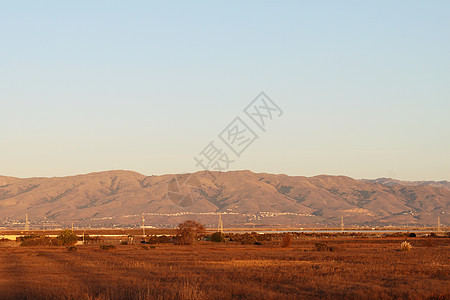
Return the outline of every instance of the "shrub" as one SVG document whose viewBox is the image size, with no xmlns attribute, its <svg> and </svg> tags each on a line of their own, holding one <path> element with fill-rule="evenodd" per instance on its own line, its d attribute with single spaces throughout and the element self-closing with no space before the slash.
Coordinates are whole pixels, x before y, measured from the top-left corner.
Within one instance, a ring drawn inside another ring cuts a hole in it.
<svg viewBox="0 0 450 300">
<path fill-rule="evenodd" d="M 285 234 L 284 234 L 282 242 L 281 247 L 286 248 L 291 246 L 292 245 L 292 241 L 293 237 L 291 234 L 287 233 Z"/>
<path fill-rule="evenodd" d="M 205 229 L 203 225 L 193 220 L 189 220 L 179 224 L 177 230 L 177 244 L 186 245 L 191 244 L 197 241 L 200 233 L 204 232 Z"/>
<path fill-rule="evenodd" d="M 243 239 L 242 238 L 241 242 L 243 245 L 254 244 L 258 241 L 257 240 L 253 235 L 245 235 Z"/>
<path fill-rule="evenodd" d="M 324 243 L 316 243 L 315 246 L 316 250 L 319 251 L 333 251 L 335 250 L 331 247 L 330 247 Z"/>
<path fill-rule="evenodd" d="M 47 237 L 43 236 L 45 237 L 29 238 L 23 239 L 20 245 L 21 246 L 58 246 L 59 244 L 58 240 L 53 238 Z"/>
<path fill-rule="evenodd" d="M 256 239 L 259 241 L 272 241 L 272 236 L 274 235 L 270 234 L 264 233 L 266 234 L 256 234 Z"/>
<path fill-rule="evenodd" d="M 225 242 L 225 237 L 223 233 L 221 232 L 216 232 L 212 234 L 210 238 L 210 241 L 215 242 Z"/>
<path fill-rule="evenodd" d="M 164 235 L 160 236 L 158 238 L 158 243 L 173 243 L 173 237 L 168 236 Z"/>
<path fill-rule="evenodd" d="M 154 235 L 153 235 L 151 236 L 150 236 L 148 240 L 148 244 L 158 244 L 158 236 Z"/>
<path fill-rule="evenodd" d="M 416 234 L 415 233 L 411 233 L 407 236 L 410 237 L 416 237 Z"/>
<path fill-rule="evenodd" d="M 67 250 L 70 252 L 76 252 L 77 251 L 77 247 L 73 246 L 69 246 L 71 247 L 67 247 Z"/>
<path fill-rule="evenodd" d="M 121 241 L 121 243 L 119 244 L 124 245 L 128 245 L 128 242 L 126 241 Z"/>
<path fill-rule="evenodd" d="M 153 235 L 151 236 L 150 236 L 147 243 L 150 244 L 168 243 L 173 243 L 173 241 L 172 237 L 167 236 L 163 235 L 161 236 Z"/>
<path fill-rule="evenodd" d="M 113 245 L 109 245 L 111 244 L 107 245 L 100 245 L 100 250 L 104 250 L 105 251 L 109 250 L 113 250 L 117 248 Z"/>
<path fill-rule="evenodd" d="M 76 244 L 78 239 L 77 240 L 77 236 L 71 230 L 67 229 L 63 231 L 62 231 L 58 237 L 57 238 L 58 241 L 60 245 L 67 246 L 71 246 Z"/>
<path fill-rule="evenodd" d="M 406 252 L 411 250 L 411 246 L 412 247 L 410 243 L 406 241 L 405 241 L 401 243 L 401 250 Z"/>
</svg>

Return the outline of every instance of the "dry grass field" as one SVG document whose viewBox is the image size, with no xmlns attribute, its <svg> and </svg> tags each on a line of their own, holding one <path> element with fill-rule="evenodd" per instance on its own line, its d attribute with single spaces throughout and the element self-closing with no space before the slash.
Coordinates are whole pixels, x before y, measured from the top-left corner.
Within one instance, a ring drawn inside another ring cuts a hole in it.
<svg viewBox="0 0 450 300">
<path fill-rule="evenodd" d="M 113 250 L 101 250 L 98 244 L 77 246 L 77 251 L 69 251 L 64 247 L 0 247 L 0 299 L 230 299 L 450 299 L 450 238 L 408 238 L 413 247 L 410 252 L 400 251 L 400 244 L 405 238 L 297 237 L 291 247 L 283 248 L 278 241 L 264 242 L 260 245 L 244 245 L 234 242 L 222 243 L 202 242 L 192 245 L 161 244 L 157 245 L 118 245 Z M 316 251 L 315 245 L 319 242 L 332 246 L 334 251 Z"/>
</svg>

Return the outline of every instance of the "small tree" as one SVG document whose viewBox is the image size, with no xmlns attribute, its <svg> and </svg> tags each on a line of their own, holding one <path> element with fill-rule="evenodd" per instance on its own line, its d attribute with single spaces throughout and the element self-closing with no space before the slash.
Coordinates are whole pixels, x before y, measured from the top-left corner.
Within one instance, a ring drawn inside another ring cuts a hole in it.
<svg viewBox="0 0 450 300">
<path fill-rule="evenodd" d="M 186 244 L 184 245 L 191 244 L 195 242 L 196 242 L 200 233 L 204 232 L 205 228 L 204 225 L 193 220 L 189 220 L 179 224 L 177 230 L 177 240 L 178 244 Z"/>
<path fill-rule="evenodd" d="M 211 235 L 210 240 L 213 242 L 225 242 L 225 237 L 223 233 L 221 232 L 216 232 Z"/>
<path fill-rule="evenodd" d="M 77 237 L 71 230 L 67 229 L 63 231 L 60 234 L 57 238 L 59 244 L 65 246 L 71 246 L 76 244 L 77 242 Z"/>
</svg>

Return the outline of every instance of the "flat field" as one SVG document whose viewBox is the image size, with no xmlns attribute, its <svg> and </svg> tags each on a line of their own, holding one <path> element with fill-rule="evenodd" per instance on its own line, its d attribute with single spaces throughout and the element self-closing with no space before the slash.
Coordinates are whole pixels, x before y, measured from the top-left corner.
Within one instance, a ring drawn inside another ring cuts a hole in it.
<svg viewBox="0 0 450 300">
<path fill-rule="evenodd" d="M 450 299 L 450 238 L 407 238 L 413 248 L 408 252 L 400 251 L 400 244 L 405 238 L 297 237 L 289 248 L 281 248 L 278 242 L 266 242 L 261 245 L 244 245 L 234 242 L 222 243 L 202 242 L 192 245 L 161 244 L 157 245 L 118 245 L 113 250 L 100 250 L 99 244 L 77 246 L 77 251 L 70 252 L 64 247 L 0 247 L 0 299 L 231 299 L 446 299 Z M 315 250 L 315 243 L 325 243 L 336 250 L 320 252 Z"/>
</svg>

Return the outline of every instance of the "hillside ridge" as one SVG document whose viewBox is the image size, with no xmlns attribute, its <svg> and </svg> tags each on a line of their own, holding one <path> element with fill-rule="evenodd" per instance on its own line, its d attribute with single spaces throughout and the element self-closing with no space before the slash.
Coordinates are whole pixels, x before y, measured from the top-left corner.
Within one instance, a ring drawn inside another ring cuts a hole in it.
<svg viewBox="0 0 450 300">
<path fill-rule="evenodd" d="M 145 175 L 133 171 L 113 170 L 63 177 L 45 177 L 19 178 L 0 176 L 0 219 L 3 223 L 23 220 L 26 213 L 36 222 L 50 222 L 61 224 L 73 222 L 88 225 L 126 225 L 139 224 L 139 218 L 144 214 L 150 225 L 163 226 L 174 224 L 187 217 L 199 219 L 207 224 L 215 224 L 219 213 L 223 214 L 229 223 L 234 226 L 250 224 L 265 225 L 337 224 L 343 216 L 348 224 L 367 225 L 398 225 L 407 224 L 426 225 L 435 224 L 438 216 L 443 224 L 449 224 L 450 183 L 446 181 L 431 181 L 405 182 L 393 179 L 382 178 L 371 180 L 363 179 L 359 180 L 346 176 L 319 175 L 311 177 L 263 173 L 255 173 L 248 170 L 223 172 L 201 171 L 189 174 Z"/>
</svg>

